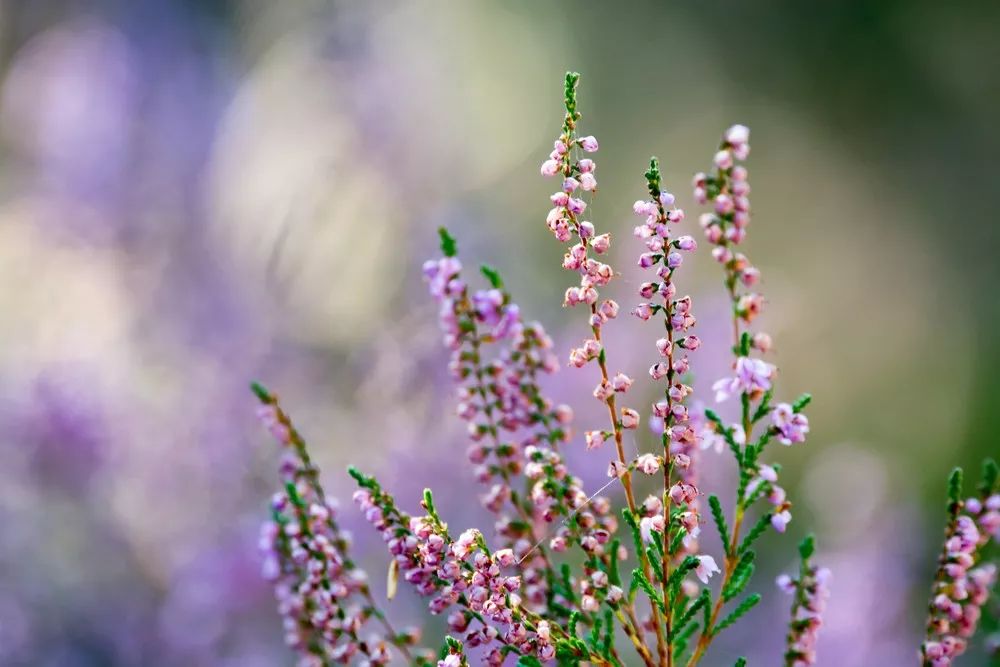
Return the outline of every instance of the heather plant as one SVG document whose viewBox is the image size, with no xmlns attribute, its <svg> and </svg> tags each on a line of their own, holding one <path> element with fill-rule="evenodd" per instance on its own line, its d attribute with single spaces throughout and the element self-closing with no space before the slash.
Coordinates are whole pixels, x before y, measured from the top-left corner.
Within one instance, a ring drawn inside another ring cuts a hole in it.
<svg viewBox="0 0 1000 667">
<path fill-rule="evenodd" d="M 636 379 L 616 365 L 602 334 L 624 311 L 607 293 L 618 273 L 606 260 L 613 237 L 586 213 L 597 190 L 596 139 L 579 131 L 578 74 L 566 74 L 562 129 L 539 172 L 557 183 L 544 224 L 566 249 L 561 266 L 575 275 L 562 304 L 584 313 L 578 340 L 565 357 L 593 388 L 594 408 L 606 420 L 603 427 L 574 435 L 574 410 L 544 393 L 542 380 L 563 365 L 544 326 L 525 317 L 494 267 L 481 266 L 478 287 L 458 257 L 458 243 L 446 229 L 439 230 L 441 255 L 425 263 L 423 273 L 437 312 L 457 397 L 457 417 L 467 424 L 469 461 L 483 490 L 479 500 L 495 519 L 492 528 L 452 529 L 428 488 L 411 514 L 373 477 L 350 467 L 357 488 L 353 500 L 389 551 L 389 598 L 401 580 L 426 600 L 429 614 L 446 616 L 450 635 L 424 649 L 417 631 L 396 631 L 370 590 L 365 575 L 350 558 L 350 539 L 337 525 L 337 506 L 326 496 L 303 439 L 270 391 L 256 384 L 260 418 L 282 446 L 281 482 L 262 533 L 266 577 L 273 579 L 287 642 L 305 666 L 354 663 L 374 666 L 398 659 L 417 665 L 466 666 L 473 651 L 488 663 L 688 666 L 701 664 L 714 641 L 731 626 L 751 616 L 761 594 L 747 592 L 756 568 L 755 543 L 769 532 L 782 535 L 793 518 L 792 504 L 781 484 L 777 451 L 806 441 L 810 394 L 783 402 L 776 395 L 777 366 L 767 360 L 772 338 L 754 325 L 766 302 L 757 289 L 761 274 L 741 250 L 750 224 L 749 129 L 737 124 L 725 131 L 708 170 L 693 177 L 694 201 L 707 208 L 698 221 L 720 271 L 730 309 L 730 374 L 710 384 L 718 410 L 693 403 L 693 358 L 700 347 L 694 305 L 683 289 L 683 263 L 699 244 L 684 228 L 686 217 L 664 184 L 657 159 L 652 157 L 641 182 L 645 195 L 634 203 L 636 263 L 648 274 L 627 310 L 656 329 L 650 337 L 648 380 L 659 398 L 649 407 L 632 400 Z M 964 650 L 997 575 L 988 550 L 1000 523 L 996 465 L 987 465 L 979 495 L 962 502 L 958 475 L 953 476 L 946 543 L 935 583 L 922 659 L 926 665 L 944 666 Z M 784 661 L 787 666 L 813 665 L 831 573 L 813 562 L 816 541 L 810 536 L 799 544 L 800 571 L 778 577 L 778 587 L 792 596 Z M 610 479 L 600 490 L 586 490 L 563 456 L 571 448 L 585 448 Z M 733 464 L 735 484 L 724 494 L 705 494 L 698 477 L 701 469 Z M 630 453 L 626 436 L 648 422 L 658 439 L 652 451 Z M 715 553 L 702 547 L 702 528 L 710 523 L 719 534 L 720 547 Z M 657 492 L 641 498 L 637 488 L 656 485 Z M 746 665 L 746 659 L 730 656 L 726 664 Z"/>
</svg>

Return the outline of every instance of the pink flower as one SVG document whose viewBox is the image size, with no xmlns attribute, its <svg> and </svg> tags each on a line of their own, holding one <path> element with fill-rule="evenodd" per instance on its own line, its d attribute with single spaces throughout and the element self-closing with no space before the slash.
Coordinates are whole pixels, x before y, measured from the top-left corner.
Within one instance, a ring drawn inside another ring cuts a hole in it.
<svg viewBox="0 0 1000 667">
<path fill-rule="evenodd" d="M 592 431 L 587 431 L 585 434 L 586 446 L 587 450 L 598 448 L 605 443 L 607 437 L 607 433 L 603 431 L 596 430 Z"/>
<path fill-rule="evenodd" d="M 589 173 L 593 172 L 596 167 L 594 161 L 588 158 L 580 160 L 577 165 L 581 173 Z"/>
<path fill-rule="evenodd" d="M 664 529 L 665 523 L 662 513 L 658 513 L 648 517 L 643 517 L 640 521 L 640 532 L 643 540 L 648 543 L 653 542 L 653 532 L 662 533 Z"/>
<path fill-rule="evenodd" d="M 621 478 L 627 473 L 627 466 L 619 460 L 614 460 L 609 463 L 607 473 L 610 478 Z"/>
<path fill-rule="evenodd" d="M 632 379 L 623 373 L 619 372 L 612 378 L 611 383 L 614 392 L 623 393 L 627 392 L 633 383 Z"/>
<path fill-rule="evenodd" d="M 586 136 L 577 140 L 582 149 L 587 152 L 596 152 L 599 147 L 597 139 L 593 136 Z"/>
<path fill-rule="evenodd" d="M 726 170 L 733 166 L 733 156 L 731 152 L 727 150 L 720 150 L 715 155 L 713 160 L 716 166 L 720 169 Z"/>
<path fill-rule="evenodd" d="M 781 574 L 776 578 L 775 582 L 779 590 L 787 594 L 794 594 L 796 590 L 796 583 L 789 574 Z"/>
<path fill-rule="evenodd" d="M 698 564 L 695 569 L 695 573 L 698 578 L 703 584 L 707 584 L 709 579 L 713 574 L 721 572 L 713 557 L 709 555 L 698 555 Z"/>
<path fill-rule="evenodd" d="M 676 482 L 670 489 L 668 494 L 672 502 L 676 505 L 686 504 L 690 505 L 697 496 L 697 490 L 693 485 L 683 482 Z"/>
<path fill-rule="evenodd" d="M 725 141 L 734 145 L 746 144 L 749 140 L 749 128 L 746 126 L 741 124 L 737 124 L 730 127 L 725 133 Z"/>
<path fill-rule="evenodd" d="M 650 375 L 653 380 L 659 380 L 667 376 L 670 368 L 668 364 L 659 362 L 650 367 L 649 372 Z"/>
<path fill-rule="evenodd" d="M 541 175 L 546 176 L 553 176 L 560 172 L 560 164 L 554 159 L 549 159 L 542 163 L 540 170 Z"/>
<path fill-rule="evenodd" d="M 660 466 L 660 462 L 658 458 L 652 454 L 646 453 L 638 457 L 637 462 L 637 468 L 646 475 L 653 475 L 658 471 Z"/>
<path fill-rule="evenodd" d="M 642 320 L 646 321 L 650 319 L 652 315 L 652 308 L 651 304 L 646 303 L 642 303 L 637 306 L 632 312 L 635 316 Z"/>
<path fill-rule="evenodd" d="M 629 408 L 622 408 L 622 417 L 621 421 L 623 429 L 635 429 L 638 427 L 640 416 L 637 411 Z"/>
<path fill-rule="evenodd" d="M 681 339 L 677 344 L 682 348 L 688 350 L 692 351 L 696 350 L 700 347 L 701 341 L 697 336 L 692 335 Z"/>
<path fill-rule="evenodd" d="M 771 523 L 773 528 L 780 533 L 784 533 L 788 524 L 791 521 L 792 517 L 791 513 L 787 509 L 776 513 L 771 516 Z"/>
<path fill-rule="evenodd" d="M 459 560 L 465 559 L 472 551 L 477 542 L 481 537 L 480 531 L 476 529 L 468 529 L 462 533 L 456 541 L 452 545 L 452 555 Z"/>
<path fill-rule="evenodd" d="M 774 371 L 774 366 L 759 359 L 747 357 L 739 357 L 736 363 L 735 376 L 731 378 L 725 378 L 716 382 L 713 386 L 717 402 L 723 402 L 736 393 L 743 393 L 752 394 L 759 391 L 765 391 L 771 388 L 771 381 Z"/>
<path fill-rule="evenodd" d="M 585 191 L 593 191 L 597 189 L 597 183 L 596 179 L 592 173 L 587 172 L 580 175 L 579 182 L 580 187 Z"/>
<path fill-rule="evenodd" d="M 610 234 L 606 233 L 595 237 L 591 242 L 591 246 L 597 254 L 604 254 L 610 247 Z"/>
<path fill-rule="evenodd" d="M 686 235 L 677 238 L 674 242 L 674 245 L 681 250 L 686 251 L 694 251 L 697 247 L 697 242 L 691 235 Z"/>
<path fill-rule="evenodd" d="M 796 413 L 789 403 L 780 403 L 771 410 L 771 421 L 779 434 L 779 441 L 786 446 L 791 444 L 804 442 L 806 434 L 810 431 L 807 417 L 800 413 Z"/>
</svg>

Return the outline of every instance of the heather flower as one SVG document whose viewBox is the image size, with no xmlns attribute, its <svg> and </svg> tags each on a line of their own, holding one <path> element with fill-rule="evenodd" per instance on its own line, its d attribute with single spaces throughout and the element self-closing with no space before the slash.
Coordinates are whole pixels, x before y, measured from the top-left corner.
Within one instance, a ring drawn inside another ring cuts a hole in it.
<svg viewBox="0 0 1000 667">
<path fill-rule="evenodd" d="M 702 555 L 697 557 L 698 562 L 694 572 L 703 584 L 707 584 L 709 579 L 713 574 L 721 572 L 713 557 L 709 555 Z"/>
<path fill-rule="evenodd" d="M 298 653 L 303 664 L 327 664 L 331 661 L 345 661 L 357 656 L 372 666 L 389 663 L 387 644 L 394 645 L 407 660 L 411 660 L 408 648 L 413 638 L 394 631 L 382 612 L 377 610 L 364 574 L 354 566 L 348 555 L 349 537 L 337 526 L 337 504 L 327 499 L 318 479 L 318 471 L 311 462 L 303 440 L 279 406 L 276 398 L 260 385 L 253 385 L 261 404 L 257 415 L 285 450 L 281 468 L 283 489 L 274 495 L 271 503 L 272 519 L 262 526 L 260 546 L 264 554 L 263 574 L 274 583 L 279 610 L 284 622 L 286 644 Z M 386 519 L 378 508 L 370 507 L 369 520 L 382 524 Z M 381 627 L 375 632 L 367 621 L 373 617 L 380 619 Z M 373 636 L 362 640 L 362 629 Z"/>
<path fill-rule="evenodd" d="M 775 370 L 774 366 L 762 360 L 746 357 L 738 357 L 735 363 L 735 375 L 730 378 L 724 378 L 716 382 L 712 387 L 717 402 L 722 402 L 734 395 L 742 393 L 751 395 L 764 392 L 771 388 L 771 380 Z"/>
<path fill-rule="evenodd" d="M 948 522 L 938 568 L 933 585 L 925 638 L 921 648 L 923 664 L 935 667 L 946 667 L 966 650 L 969 638 L 975 633 L 983 608 L 997 579 L 996 563 L 984 562 L 985 548 L 993 538 L 991 533 L 980 530 L 982 519 L 1000 488 L 1000 472 L 995 462 L 988 460 L 984 465 L 980 496 L 962 501 L 962 474 L 960 469 L 954 469 L 949 481 Z"/>
<path fill-rule="evenodd" d="M 816 663 L 816 642 L 819 630 L 822 625 L 822 616 L 829 594 L 830 571 L 826 568 L 818 568 L 810 562 L 815 548 L 813 539 L 810 535 L 800 544 L 801 566 L 797 579 L 785 574 L 778 577 L 777 584 L 782 591 L 794 595 L 784 657 L 786 667 L 805 667 Z"/>
<path fill-rule="evenodd" d="M 809 424 L 806 416 L 796 412 L 789 403 L 780 403 L 771 410 L 771 421 L 779 435 L 779 441 L 785 445 L 804 442 L 805 437 L 809 430 Z"/>
<path fill-rule="evenodd" d="M 561 365 L 542 326 L 526 320 L 495 269 L 481 267 L 488 284 L 476 289 L 466 278 L 451 235 L 441 229 L 442 257 L 425 263 L 422 272 L 434 300 L 456 390 L 456 413 L 468 431 L 468 458 L 483 489 L 480 502 L 495 515 L 493 532 L 471 528 L 452 534 L 426 490 L 419 515 L 407 515 L 375 479 L 350 470 L 360 488 L 353 498 L 364 517 L 383 538 L 390 556 L 390 594 L 400 578 L 426 599 L 429 613 L 446 615 L 451 633 L 438 657 L 411 660 L 414 664 L 465 667 L 465 648 L 480 648 L 486 664 L 500 666 L 513 653 L 521 664 L 626 664 L 613 646 L 617 628 L 624 631 L 643 665 L 697 665 L 714 637 L 757 604 L 760 596 L 742 594 L 753 572 L 754 552 L 750 547 L 769 524 L 782 533 L 791 519 L 791 504 L 778 481 L 778 469 L 761 458 L 770 439 L 789 444 L 803 441 L 810 427 L 802 411 L 810 398 L 772 404 L 776 368 L 761 357 L 773 347 L 767 333 L 750 330 L 766 302 L 762 295 L 748 290 L 760 282 L 760 273 L 740 250 L 750 219 L 750 187 L 743 161 L 749 153 L 749 131 L 742 125 L 728 129 L 714 157 L 712 173 L 695 176 L 695 199 L 711 208 L 698 221 L 723 272 L 733 316 L 733 374 L 713 386 L 719 401 L 738 395 L 741 415 L 730 424 L 710 410 L 689 408 L 691 362 L 702 345 L 692 299 L 679 290 L 678 272 L 699 243 L 680 229 L 685 217 L 674 195 L 662 189 L 655 157 L 645 175 L 648 197 L 635 203 L 638 265 L 649 272 L 632 311 L 640 320 L 661 322 L 650 350 L 649 376 L 663 394 L 653 403 L 650 421 L 663 450 L 625 457 L 624 432 L 639 428 L 640 412 L 616 402 L 634 386 L 633 374 L 611 367 L 602 329 L 621 312 L 618 303 L 601 295 L 617 274 L 606 259 L 613 236 L 584 218 L 597 188 L 594 136 L 580 136 L 576 73 L 567 74 L 562 131 L 540 167 L 541 175 L 556 178 L 544 224 L 563 246 L 561 265 L 580 281 L 564 290 L 563 305 L 585 308 L 589 333 L 563 357 L 573 368 L 597 367 L 592 393 L 608 416 L 605 426 L 583 432 L 588 451 L 613 440 L 615 451 L 606 472 L 624 490 L 626 509 L 619 515 L 608 498 L 587 494 L 559 451 L 573 440 L 571 407 L 552 402 L 541 390 L 541 381 Z M 264 544 L 275 554 L 265 566 L 272 577 L 295 575 L 310 585 L 279 588 L 290 634 L 307 663 L 352 662 L 383 665 L 393 647 L 405 654 L 413 640 L 394 632 L 368 595 L 364 579 L 346 557 L 347 537 L 336 531 L 334 505 L 325 502 L 301 439 L 274 404 L 264 399 L 260 418 L 276 438 L 296 454 L 281 470 L 293 481 L 275 499 L 275 512 L 290 516 L 286 524 L 275 518 L 264 530 Z M 732 451 L 739 469 L 731 523 L 717 495 L 706 498 L 723 545 L 722 562 L 697 550 L 703 517 L 698 483 L 699 453 L 702 448 Z M 997 530 L 999 505 L 986 496 L 968 519 L 957 520 L 947 549 L 967 549 Z M 662 491 L 636 504 L 632 473 L 662 477 Z M 983 566 L 968 572 L 963 590 L 979 599 L 995 573 Z M 771 506 L 746 535 L 740 534 L 752 505 L 765 498 Z M 801 665 L 813 654 L 805 624 L 795 643 Z M 627 521 L 634 552 L 615 537 L 618 515 Z M 373 618 L 383 630 L 373 639 L 360 639 L 356 633 Z M 638 562 L 628 583 L 617 570 L 630 552 Z M 571 548 L 583 552 L 573 566 L 558 562 Z M 705 587 L 715 573 L 723 579 L 718 596 Z M 955 614 L 950 598 L 939 605 Z M 804 608 L 817 612 L 810 597 Z"/>
<path fill-rule="evenodd" d="M 646 453 L 638 457 L 637 462 L 637 468 L 646 475 L 653 475 L 660 469 L 660 462 L 658 458 L 652 454 Z"/>
</svg>

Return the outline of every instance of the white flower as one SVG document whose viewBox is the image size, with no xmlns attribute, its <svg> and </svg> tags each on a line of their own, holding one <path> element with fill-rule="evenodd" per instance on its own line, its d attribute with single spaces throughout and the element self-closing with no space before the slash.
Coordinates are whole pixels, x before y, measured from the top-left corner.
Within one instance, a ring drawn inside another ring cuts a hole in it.
<svg viewBox="0 0 1000 667">
<path fill-rule="evenodd" d="M 697 557 L 698 559 L 698 564 L 695 569 L 695 574 L 703 584 L 707 584 L 709 579 L 712 575 L 721 571 L 712 556 L 706 555 L 701 555 Z"/>
</svg>

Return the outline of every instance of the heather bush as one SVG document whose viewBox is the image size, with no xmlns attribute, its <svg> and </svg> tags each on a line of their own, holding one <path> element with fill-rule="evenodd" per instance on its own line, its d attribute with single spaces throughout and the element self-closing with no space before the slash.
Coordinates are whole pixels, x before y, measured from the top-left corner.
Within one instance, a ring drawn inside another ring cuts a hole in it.
<svg viewBox="0 0 1000 667">
<path fill-rule="evenodd" d="M 756 323 L 766 301 L 759 292 L 760 273 L 741 249 L 751 221 L 748 128 L 736 124 L 724 132 L 707 171 L 693 176 L 693 198 L 703 209 L 697 224 L 719 267 L 731 314 L 731 372 L 710 385 L 719 411 L 692 401 L 697 364 L 696 308 L 684 285 L 683 262 L 699 245 L 652 157 L 638 185 L 646 194 L 633 204 L 635 261 L 648 276 L 623 306 L 608 296 L 619 273 L 604 260 L 618 231 L 588 216 L 588 206 L 598 189 L 597 138 L 582 133 L 577 94 L 579 74 L 566 74 L 563 126 L 539 172 L 556 183 L 544 226 L 566 248 L 561 265 L 575 276 L 563 297 L 563 306 L 582 312 L 578 345 L 560 355 L 542 325 L 522 314 L 497 269 L 482 265 L 478 277 L 464 268 L 450 232 L 440 229 L 441 256 L 424 264 L 423 275 L 435 303 L 456 391 L 457 415 L 467 426 L 472 473 L 483 485 L 482 504 L 496 518 L 492 528 L 452 528 L 428 488 L 421 498 L 400 502 L 373 477 L 351 467 L 358 488 L 352 500 L 389 549 L 389 597 L 401 581 L 426 598 L 429 614 L 446 614 L 450 635 L 432 642 L 392 624 L 350 554 L 350 540 L 337 524 L 338 505 L 325 494 L 304 440 L 269 389 L 254 384 L 261 419 L 282 446 L 281 483 L 261 535 L 265 575 L 273 581 L 287 641 L 303 665 L 384 664 L 397 659 L 414 664 L 467 665 L 473 652 L 488 663 L 698 666 L 721 633 L 740 621 L 773 631 L 773 621 L 753 616 L 761 595 L 747 592 L 757 566 L 755 544 L 768 533 L 784 534 L 793 517 L 793 504 L 780 483 L 780 457 L 793 456 L 809 434 L 809 393 L 781 399 L 778 368 L 767 359 L 773 340 Z M 975 496 L 964 498 L 959 470 L 950 479 L 946 535 L 928 609 L 927 635 L 918 652 L 923 665 L 949 666 L 974 634 L 996 579 L 994 540 L 1000 530 L 1000 487 L 996 464 L 987 461 Z M 799 571 L 778 577 L 777 587 L 791 598 L 783 660 L 787 666 L 812 665 L 831 577 L 810 535 L 798 545 Z M 651 326 L 648 377 L 639 380 L 618 367 L 602 333 L 626 312 Z M 584 407 L 606 415 L 603 428 L 574 433 L 574 409 L 545 394 L 542 379 L 568 363 L 593 390 L 594 403 Z M 600 489 L 586 489 L 563 456 L 568 449 L 585 447 L 610 480 Z M 721 495 L 703 493 L 698 472 L 723 464 L 735 466 L 734 487 Z M 660 441 L 653 451 L 631 453 L 627 434 L 648 425 Z M 650 406 L 631 400 L 636 382 L 652 382 L 660 398 Z M 638 477 L 657 479 L 657 494 L 637 496 Z M 700 538 L 705 529 L 719 532 L 720 550 L 705 549 Z M 742 657 L 713 655 L 716 664 L 746 665 Z"/>
</svg>

